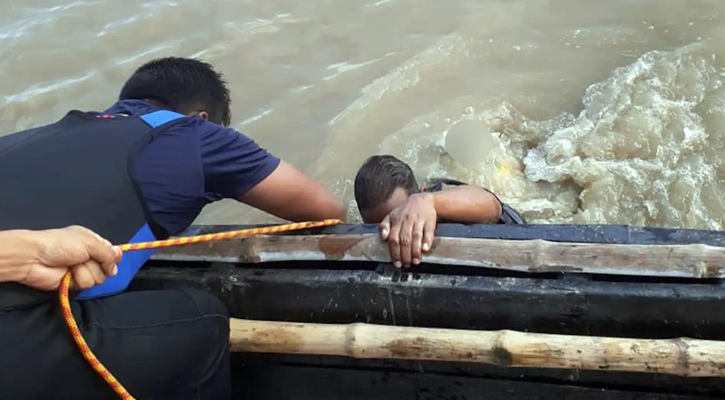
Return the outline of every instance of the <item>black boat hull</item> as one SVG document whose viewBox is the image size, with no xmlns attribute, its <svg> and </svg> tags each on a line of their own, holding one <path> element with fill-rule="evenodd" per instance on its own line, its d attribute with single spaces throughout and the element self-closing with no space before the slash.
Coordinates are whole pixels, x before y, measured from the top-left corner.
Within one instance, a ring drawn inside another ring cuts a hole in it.
<svg viewBox="0 0 725 400">
<path fill-rule="evenodd" d="M 182 263 L 159 260 L 151 262 L 134 283 L 134 288 L 158 288 L 188 285 L 203 288 L 222 298 L 235 318 L 325 323 L 365 322 L 383 324 L 490 330 L 506 329 L 559 334 L 653 338 L 686 337 L 725 340 L 725 287 L 720 279 L 696 280 L 553 274 L 530 274 L 472 268 L 423 265 L 408 272 L 397 271 L 386 264 L 338 262 L 289 262 L 248 266 L 213 263 Z M 719 378 L 687 378 L 641 373 L 503 368 L 477 364 L 375 360 L 357 360 L 335 357 L 259 354 L 235 355 L 235 391 L 240 398 L 263 399 L 388 399 L 473 399 L 477 398 L 538 399 L 580 398 L 593 399 L 683 399 L 725 396 L 725 383 Z M 518 239 L 540 239 L 569 242 L 637 244 L 678 244 L 701 243 L 725 248 L 725 234 L 720 232 L 610 226 L 481 226 L 441 225 L 438 236 Z M 339 226 L 326 229 L 325 234 L 375 233 L 374 226 Z M 225 230 L 231 227 L 192 227 L 186 235 Z"/>
</svg>

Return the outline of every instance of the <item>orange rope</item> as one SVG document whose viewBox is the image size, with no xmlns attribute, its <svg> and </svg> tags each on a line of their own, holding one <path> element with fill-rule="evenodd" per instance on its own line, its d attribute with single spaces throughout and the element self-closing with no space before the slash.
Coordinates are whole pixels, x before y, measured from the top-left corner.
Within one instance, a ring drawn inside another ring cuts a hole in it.
<svg viewBox="0 0 725 400">
<path fill-rule="evenodd" d="M 63 317 L 70 331 L 73 338 L 80 350 L 83 356 L 91 366 L 110 386 L 119 396 L 122 400 L 136 400 L 103 365 L 96 357 L 91 350 L 84 339 L 76 323 L 71 310 L 69 299 L 69 290 L 72 274 L 70 270 L 62 279 L 60 287 L 60 300 Z"/>
<path fill-rule="evenodd" d="M 246 236 L 277 233 L 281 232 L 321 227 L 341 224 L 340 220 L 335 219 L 316 222 L 309 222 L 293 223 L 282 225 L 233 231 L 170 239 L 158 241 L 126 244 L 120 246 L 122 251 L 126 251 L 150 249 L 176 246 L 195 243 L 215 241 L 223 240 Z"/>
<path fill-rule="evenodd" d="M 318 222 L 307 222 L 287 224 L 268 227 L 256 228 L 187 237 L 177 238 L 166 240 L 140 243 L 126 244 L 120 246 L 122 251 L 128 251 L 176 246 L 194 243 L 216 241 L 246 236 L 277 233 L 288 231 L 336 225 L 343 221 L 337 220 L 327 220 Z M 90 365 L 109 385 L 123 400 L 136 400 L 123 386 L 103 365 L 96 357 L 87 344 L 81 333 L 73 316 L 69 299 L 69 291 L 72 275 L 70 271 L 62 279 L 59 290 L 59 294 L 63 317 L 77 346 Z"/>
</svg>

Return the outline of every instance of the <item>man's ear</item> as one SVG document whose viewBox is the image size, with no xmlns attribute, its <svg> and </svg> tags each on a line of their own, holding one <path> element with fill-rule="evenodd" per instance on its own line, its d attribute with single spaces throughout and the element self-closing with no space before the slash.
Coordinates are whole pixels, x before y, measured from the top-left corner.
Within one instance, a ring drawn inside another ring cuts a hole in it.
<svg viewBox="0 0 725 400">
<path fill-rule="evenodd" d="M 188 117 L 197 116 L 202 119 L 208 122 L 209 116 L 208 112 L 204 111 L 193 111 L 187 115 Z"/>
</svg>

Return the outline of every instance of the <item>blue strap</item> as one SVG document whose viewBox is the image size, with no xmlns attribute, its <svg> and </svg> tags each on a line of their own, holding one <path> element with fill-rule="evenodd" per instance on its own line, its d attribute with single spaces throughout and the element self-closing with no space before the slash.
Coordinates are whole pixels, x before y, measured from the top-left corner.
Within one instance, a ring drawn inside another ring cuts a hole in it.
<svg viewBox="0 0 725 400">
<path fill-rule="evenodd" d="M 184 115 L 172 111 L 164 110 L 159 110 L 144 115 L 140 117 L 144 121 L 153 128 L 155 128 L 174 120 L 185 117 Z"/>
<path fill-rule="evenodd" d="M 124 253 L 122 261 L 117 266 L 118 270 L 117 275 L 112 277 L 107 277 L 103 284 L 99 285 L 87 290 L 80 292 L 76 299 L 79 300 L 87 300 L 114 295 L 123 292 L 128 286 L 136 274 L 146 261 L 155 253 L 156 249 L 149 249 L 147 250 L 137 250 Z M 136 233 L 129 243 L 136 243 L 156 240 L 147 223 Z"/>
</svg>

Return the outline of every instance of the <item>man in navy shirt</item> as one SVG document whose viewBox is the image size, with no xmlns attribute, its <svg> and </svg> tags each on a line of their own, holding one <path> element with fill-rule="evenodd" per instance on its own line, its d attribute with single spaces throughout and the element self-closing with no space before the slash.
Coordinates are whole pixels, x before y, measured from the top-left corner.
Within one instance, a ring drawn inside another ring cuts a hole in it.
<svg viewBox="0 0 725 400">
<path fill-rule="evenodd" d="M 206 63 L 185 58 L 165 58 L 149 62 L 135 71 L 122 88 L 119 101 L 103 112 L 72 111 L 57 122 L 0 138 L 0 230 L 37 230 L 83 225 L 115 244 L 168 238 L 189 226 L 206 204 L 229 197 L 290 221 L 344 219 L 346 211 L 340 199 L 294 167 L 267 152 L 249 138 L 228 127 L 231 120 L 229 92 L 222 76 Z M 144 399 L 230 399 L 230 383 L 228 359 L 228 312 L 220 301 L 206 293 L 189 289 L 123 292 L 136 272 L 152 254 L 152 250 L 125 253 L 113 276 L 95 276 L 92 268 L 73 268 L 75 287 L 82 290 L 72 303 L 83 335 L 100 360 L 112 371 L 134 396 Z M 15 281 L 0 284 L 0 398 L 17 400 L 43 398 L 64 399 L 94 399 L 115 397 L 110 388 L 92 371 L 76 348 L 61 320 L 54 293 L 37 290 Z"/>
<path fill-rule="evenodd" d="M 193 105 L 185 112 L 194 115 L 161 134 L 141 153 L 137 162 L 139 184 L 148 204 L 149 210 L 164 230 L 173 236 L 188 227 L 206 204 L 226 198 L 235 199 L 285 219 L 296 221 L 344 218 L 346 209 L 340 199 L 331 192 L 290 165 L 269 153 L 248 137 L 228 127 L 230 121 L 228 92 L 218 87 L 221 112 L 212 113 L 204 110 L 192 110 Z M 146 94 L 152 82 L 162 90 L 174 84 L 156 81 L 159 74 L 181 63 L 188 63 L 189 67 L 197 65 L 193 60 L 163 59 L 148 64 L 139 69 L 126 84 L 121 94 L 121 100 L 105 111 L 105 115 L 123 115 L 140 116 L 168 106 Z M 164 95 L 173 96 L 175 92 Z"/>
</svg>

